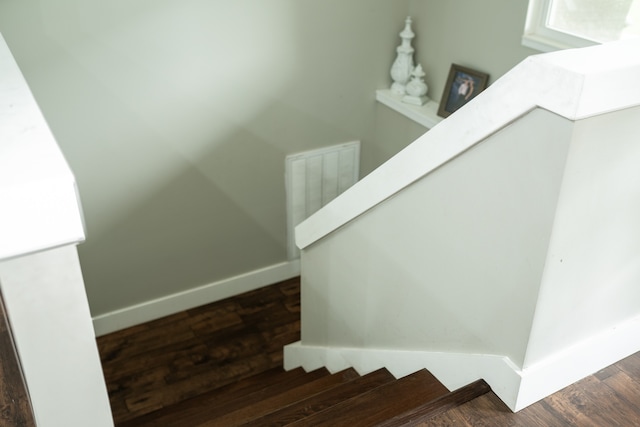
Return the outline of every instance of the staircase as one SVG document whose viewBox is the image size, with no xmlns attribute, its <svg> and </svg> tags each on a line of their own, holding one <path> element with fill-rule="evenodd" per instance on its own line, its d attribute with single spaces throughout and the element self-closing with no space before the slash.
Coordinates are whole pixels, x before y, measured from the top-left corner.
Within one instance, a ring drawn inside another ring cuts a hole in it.
<svg viewBox="0 0 640 427">
<path fill-rule="evenodd" d="M 208 393 L 118 425 L 124 427 L 159 426 L 170 427 L 221 426 L 225 427 L 236 426 L 361 426 L 395 426 L 418 425 L 432 417 L 490 391 L 489 386 L 481 380 L 450 393 L 435 377 L 424 369 L 397 380 L 384 368 L 361 377 L 352 368 L 333 374 L 323 368 L 308 373 L 300 368 L 288 372 L 276 368 Z"/>
<path fill-rule="evenodd" d="M 640 75 L 640 39 L 530 56 L 466 104 L 295 228 L 296 242 L 302 253 L 301 341 L 285 347 L 285 367 L 327 368 L 334 372 L 351 366 L 361 373 L 384 367 L 397 376 L 425 368 L 452 390 L 482 377 L 506 405 L 515 412 L 607 366 L 640 350 L 640 296 L 638 292 L 640 240 L 627 237 L 640 235 L 640 168 L 639 144 L 640 88 L 629 89 L 628 77 Z"/>
</svg>

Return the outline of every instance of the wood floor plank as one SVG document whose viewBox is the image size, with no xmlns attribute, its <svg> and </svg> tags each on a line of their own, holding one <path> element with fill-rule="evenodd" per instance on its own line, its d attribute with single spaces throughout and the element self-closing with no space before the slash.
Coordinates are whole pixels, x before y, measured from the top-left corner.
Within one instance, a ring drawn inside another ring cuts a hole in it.
<svg viewBox="0 0 640 427">
<path fill-rule="evenodd" d="M 528 424 L 532 427 L 563 427 L 569 425 L 562 415 L 543 402 L 542 404 L 537 405 L 533 405 L 524 409 L 522 413 L 515 414 L 511 413 L 506 415 L 510 425 L 519 426 L 524 422 Z"/>
<path fill-rule="evenodd" d="M 20 362 L 14 342 L 12 337 L 11 326 L 5 312 L 4 303 L 0 294 L 0 385 L 0 425 L 4 426 L 27 427 L 35 426 L 35 421 L 26 384 L 23 377 Z"/>
<path fill-rule="evenodd" d="M 572 387 L 567 387 L 550 396 L 544 401 L 549 407 L 553 409 L 555 414 L 562 417 L 568 425 L 578 425 L 586 427 L 597 427 L 609 424 L 602 418 L 595 408 L 595 403 L 584 390 L 585 381 L 590 381 L 592 378 L 599 381 L 592 376 L 577 383 Z"/>
<path fill-rule="evenodd" d="M 151 370 L 145 371 L 126 384 L 126 390 L 146 389 L 165 388 L 167 385 L 164 378 L 169 372 L 169 368 L 165 366 Z M 155 408 L 164 396 L 161 394 L 139 394 L 132 397 L 125 397 L 126 407 L 133 413 L 139 413 L 143 411 L 149 411 L 144 408 L 151 407 Z"/>
<path fill-rule="evenodd" d="M 300 335 L 299 282 L 298 278 L 249 292 L 238 297 L 212 303 L 98 338 L 98 342 L 110 399 L 116 423 L 123 422 L 173 404 L 225 386 L 229 383 L 282 365 L 284 345 L 297 341 Z"/>
<path fill-rule="evenodd" d="M 616 374 L 616 373 L 620 372 L 620 367 L 616 364 L 609 366 L 593 374 L 596 378 L 602 381 L 611 376 Z"/>
<path fill-rule="evenodd" d="M 305 399 L 301 399 L 294 403 L 247 423 L 243 424 L 244 427 L 283 426 L 300 420 L 327 409 L 333 406 L 367 391 L 396 380 L 385 368 L 361 377 L 355 374 L 353 379 L 343 384 L 339 387 L 334 387 L 311 396 Z"/>
<path fill-rule="evenodd" d="M 622 360 L 616 364 L 622 370 L 626 372 L 629 377 L 634 378 L 640 378 L 640 351 Z"/>
<path fill-rule="evenodd" d="M 603 382 L 609 389 L 613 391 L 613 395 L 608 394 L 600 397 L 603 407 L 606 403 L 611 407 L 615 407 L 616 412 L 621 414 L 626 413 L 625 418 L 627 422 L 633 421 L 635 425 L 640 425 L 640 381 L 635 380 L 628 375 L 625 371 L 619 369 L 619 372 L 605 379 Z"/>
<path fill-rule="evenodd" d="M 103 364 L 108 365 L 111 360 L 120 360 L 140 354 L 144 354 L 156 349 L 161 349 L 173 343 L 180 343 L 193 337 L 195 333 L 190 329 L 184 313 L 180 313 L 176 315 L 154 321 L 143 327 L 136 327 L 116 333 L 98 338 L 98 344 Z"/>
<path fill-rule="evenodd" d="M 241 407 L 234 411 L 218 417 L 198 425 L 197 427 L 225 427 L 242 425 L 272 412 L 277 409 L 291 404 L 322 392 L 344 384 L 352 380 L 357 375 L 351 368 L 341 373 L 321 378 L 312 382 L 308 382 L 292 389 L 288 389 L 279 393 L 275 393 L 269 389 L 260 394 L 259 399 L 253 399 L 251 404 L 247 404 L 245 398 L 241 403 Z"/>
<path fill-rule="evenodd" d="M 344 401 L 326 410 L 291 424 L 292 427 L 311 426 L 356 427 L 369 427 L 437 398 L 449 392 L 448 390 L 427 371 L 423 370 L 377 388 L 369 392 Z M 395 396 L 391 405 L 389 396 Z M 397 396 L 403 396 L 399 400 Z"/>
<path fill-rule="evenodd" d="M 133 416 L 145 414 L 157 409 L 158 404 L 162 407 L 166 407 L 226 385 L 238 380 L 264 371 L 272 368 L 270 359 L 265 355 L 258 355 L 230 363 L 219 369 L 203 372 L 181 381 L 166 385 L 159 393 L 155 388 L 146 392 L 138 393 L 134 397 L 126 399 L 127 405 Z M 149 406 L 143 406 L 148 402 Z"/>
<path fill-rule="evenodd" d="M 119 346 L 123 340 L 133 337 L 141 337 L 144 339 L 154 334 L 153 330 L 160 330 L 166 325 L 176 322 L 183 321 L 188 318 L 188 313 L 184 311 L 175 314 L 141 324 L 133 326 L 108 334 L 101 336 L 97 338 L 101 352 L 108 352 L 112 351 L 114 346 Z"/>
<path fill-rule="evenodd" d="M 469 402 L 455 409 L 448 411 L 453 417 L 462 419 L 466 424 L 476 427 L 489 427 L 517 425 L 511 421 L 510 417 L 512 413 L 496 395 L 491 392 Z M 437 425 L 441 416 L 436 416 L 428 421 L 427 425 L 432 422 Z"/>
<path fill-rule="evenodd" d="M 640 399 L 636 399 L 636 397 L 640 396 L 640 381 L 631 377 L 624 371 L 620 370 L 618 373 L 605 379 L 603 382 L 614 391 L 619 398 L 634 404 L 640 403 Z M 630 397 L 632 401 L 628 401 Z"/>
<path fill-rule="evenodd" d="M 427 422 L 419 424 L 421 426 L 441 426 L 455 425 L 479 427 L 496 427 L 525 426 L 538 427 L 543 426 L 548 427 L 563 426 L 562 421 L 547 411 L 543 410 L 537 406 L 524 409 L 523 411 L 528 411 L 526 415 L 522 413 L 516 414 L 512 413 L 509 409 L 493 392 L 489 392 L 465 404 L 429 419 Z M 449 424 L 453 420 L 454 424 Z"/>
<path fill-rule="evenodd" d="M 104 374 L 108 378 L 110 382 L 117 382 L 121 379 L 140 373 L 141 370 L 149 369 L 160 366 L 166 366 L 174 359 L 187 354 L 197 353 L 206 349 L 206 345 L 199 341 L 191 341 L 191 340 L 156 349 L 130 356 L 119 356 L 116 358 L 108 361 L 104 361 L 102 365 Z"/>
<path fill-rule="evenodd" d="M 399 427 L 424 423 L 439 414 L 447 412 L 450 409 L 455 408 L 482 395 L 487 393 L 491 390 L 488 384 L 483 380 L 479 380 L 466 386 L 419 406 L 379 424 L 379 427 Z"/>
<path fill-rule="evenodd" d="M 460 427 L 474 427 L 474 424 L 469 424 L 459 412 L 453 411 L 448 411 L 441 414 L 435 416 L 426 421 L 414 425 L 417 427 L 453 427 L 451 426 Z"/>
<path fill-rule="evenodd" d="M 121 427 L 150 427 L 154 426 L 173 427 L 195 426 L 247 404 L 251 404 L 251 399 L 259 399 L 264 395 L 270 393 L 277 394 L 289 388 L 295 388 L 305 383 L 329 376 L 328 370 L 321 369 L 308 373 L 300 369 L 286 372 L 279 368 L 274 368 L 269 370 L 236 382 L 193 398 L 182 401 L 177 404 L 132 420 L 117 425 Z"/>
<path fill-rule="evenodd" d="M 616 365 L 614 369 L 608 369 L 604 372 L 600 371 L 599 375 L 605 379 L 601 382 L 595 374 L 514 414 L 498 398 L 494 393 L 490 393 L 433 418 L 420 426 L 445 426 L 449 425 L 498 427 L 509 426 L 554 427 L 575 426 L 580 427 L 595 426 L 631 426 L 640 425 L 639 410 L 637 403 L 640 399 L 640 384 L 632 379 Z"/>
<path fill-rule="evenodd" d="M 186 380 L 196 375 L 204 374 L 234 361 L 240 360 L 258 355 L 264 355 L 264 338 L 259 334 L 245 334 L 238 338 L 221 341 L 219 346 L 212 345 L 208 345 L 199 353 L 191 353 L 175 358 L 168 363 L 170 371 L 165 378 L 167 384 L 171 384 L 179 381 Z"/>
<path fill-rule="evenodd" d="M 159 387 L 155 384 L 151 387 L 142 387 L 138 389 L 131 389 L 121 394 L 112 394 L 118 400 L 124 399 L 129 413 L 116 415 L 117 422 L 125 421 L 180 402 L 229 384 L 240 379 L 248 377 L 272 368 L 268 355 L 259 355 L 243 360 L 234 362 L 217 369 L 197 374 L 186 379 Z"/>
<path fill-rule="evenodd" d="M 169 367 L 167 382 L 174 382 L 183 377 L 189 377 L 204 371 L 210 370 L 238 359 L 241 352 L 241 357 L 264 353 L 264 346 L 255 344 L 255 340 L 261 340 L 260 336 L 245 334 L 238 330 L 234 331 L 227 330 L 216 332 L 205 338 L 200 337 L 177 344 L 167 344 L 165 348 L 153 350 L 146 353 L 130 357 L 123 357 L 102 366 L 110 390 L 117 389 L 121 390 L 133 388 L 140 391 L 140 386 L 131 386 L 131 381 L 145 374 L 149 370 Z M 238 336 L 247 341 L 254 340 L 253 344 L 237 344 Z M 238 349 L 245 349 L 252 346 L 254 352 L 248 351 L 240 352 Z"/>
</svg>

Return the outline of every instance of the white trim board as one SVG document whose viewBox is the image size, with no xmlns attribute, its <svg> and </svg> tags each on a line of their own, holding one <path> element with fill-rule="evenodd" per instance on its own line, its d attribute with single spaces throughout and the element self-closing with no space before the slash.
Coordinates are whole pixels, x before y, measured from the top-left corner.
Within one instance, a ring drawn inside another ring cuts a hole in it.
<svg viewBox="0 0 640 427">
<path fill-rule="evenodd" d="M 284 368 L 289 370 L 299 367 L 309 371 L 324 367 L 333 373 L 352 367 L 361 375 L 385 367 L 397 378 L 407 375 L 424 368 L 428 370 L 451 391 L 482 378 L 489 384 L 494 392 L 512 411 L 516 412 L 604 368 L 640 351 L 640 316 L 628 320 L 565 350 L 535 365 L 522 370 L 512 363 L 508 357 L 494 355 L 360 348 L 334 347 L 307 345 L 297 342 L 284 347 Z"/>
<path fill-rule="evenodd" d="M 396 378 L 400 378 L 422 369 L 426 369 L 438 379 L 450 392 L 480 379 L 484 379 L 491 387 L 493 391 L 511 408 L 515 405 L 521 381 L 520 371 L 507 357 L 484 354 L 473 354 L 404 350 L 334 347 L 305 345 L 298 342 L 284 347 L 284 369 L 289 370 L 301 367 L 308 372 L 324 367 L 332 373 L 338 372 L 351 367 L 361 375 L 365 375 L 378 369 L 385 368 Z"/>
<path fill-rule="evenodd" d="M 522 380 L 515 410 L 518 411 L 559 390 L 640 351 L 640 316 L 636 316 L 549 357 L 549 358 L 521 371 Z"/>
<path fill-rule="evenodd" d="M 103 335 L 193 308 L 283 281 L 300 275 L 300 260 L 294 260 L 273 265 L 212 283 L 134 305 L 93 317 L 93 324 L 96 337 Z"/>
</svg>

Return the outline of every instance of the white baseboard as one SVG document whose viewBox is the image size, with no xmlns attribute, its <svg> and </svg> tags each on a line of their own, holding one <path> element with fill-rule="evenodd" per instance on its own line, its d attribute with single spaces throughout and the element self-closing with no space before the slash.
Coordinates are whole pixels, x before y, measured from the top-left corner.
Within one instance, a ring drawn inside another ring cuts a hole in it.
<svg viewBox="0 0 640 427">
<path fill-rule="evenodd" d="M 628 356 L 640 351 L 640 317 L 636 317 L 550 357 L 546 360 L 522 371 L 506 357 L 493 355 L 359 348 L 335 347 L 305 345 L 299 342 L 288 345 L 284 350 L 284 367 L 288 370 L 300 367 L 308 371 L 324 367 L 333 373 L 353 367 L 361 376 L 383 367 L 388 369 L 397 379 L 422 369 L 427 369 L 450 390 L 454 390 L 479 379 L 484 379 L 491 387 L 493 392 L 514 412 L 518 411 Z"/>
<path fill-rule="evenodd" d="M 93 324 L 96 336 L 104 335 L 112 332 L 143 323 L 189 309 L 237 295 L 295 277 L 300 274 L 300 260 L 293 260 L 253 271 L 240 275 L 202 286 L 152 300 L 93 317 Z"/>
<path fill-rule="evenodd" d="M 385 367 L 397 379 L 422 369 L 426 369 L 436 377 L 446 387 L 452 391 L 483 378 L 509 407 L 515 406 L 517 395 L 521 380 L 520 371 L 507 357 L 491 355 L 435 352 L 406 350 L 371 349 L 355 348 L 335 348 L 303 345 L 299 342 L 284 347 L 284 367 L 288 370 L 301 367 L 307 371 L 311 371 L 323 367 L 334 373 L 353 367 L 361 376 Z"/>
<path fill-rule="evenodd" d="M 515 408 L 516 412 L 551 394 L 633 354 L 640 351 L 640 315 L 568 348 L 522 371 L 522 382 Z"/>
</svg>

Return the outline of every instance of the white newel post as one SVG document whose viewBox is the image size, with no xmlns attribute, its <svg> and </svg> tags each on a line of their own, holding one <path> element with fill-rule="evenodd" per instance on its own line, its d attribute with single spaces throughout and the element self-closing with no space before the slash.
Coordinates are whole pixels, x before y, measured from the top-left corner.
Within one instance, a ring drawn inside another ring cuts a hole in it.
<svg viewBox="0 0 640 427">
<path fill-rule="evenodd" d="M 96 345 L 80 267 L 75 246 L 70 245 L 0 262 L 0 279 L 3 296 L 36 420 L 38 426 L 60 427 L 109 426 L 113 425 L 98 353 Z"/>
<path fill-rule="evenodd" d="M 113 422 L 76 248 L 84 239 L 83 221 L 74 178 L 4 40 L 0 34 L 0 285 L 14 341 L 38 427 L 113 427 Z"/>
</svg>

